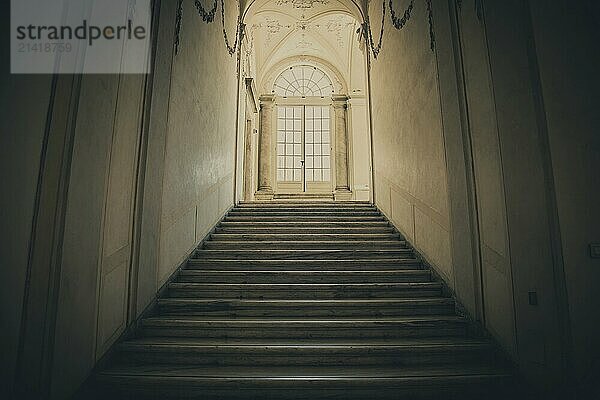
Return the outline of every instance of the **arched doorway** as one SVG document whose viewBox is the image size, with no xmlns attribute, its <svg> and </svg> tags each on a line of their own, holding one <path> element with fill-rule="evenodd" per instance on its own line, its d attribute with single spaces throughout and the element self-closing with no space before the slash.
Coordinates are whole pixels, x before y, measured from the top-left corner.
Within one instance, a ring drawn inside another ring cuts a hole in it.
<svg viewBox="0 0 600 400">
<path fill-rule="evenodd" d="M 335 179 L 333 175 L 335 160 L 332 137 L 334 126 L 332 119 L 334 114 L 332 96 L 335 91 L 331 78 L 322 70 L 313 65 L 301 64 L 288 67 L 277 77 L 273 85 L 273 89 L 276 112 L 276 175 L 275 194 L 290 195 L 297 193 L 312 194 L 333 194 Z"/>
<path fill-rule="evenodd" d="M 245 17 L 246 31 L 242 45 L 240 68 L 241 77 L 254 81 L 254 99 L 257 109 L 251 129 L 246 129 L 245 135 L 238 129 L 239 139 L 245 138 L 243 158 L 244 178 L 243 201 L 268 200 L 280 197 L 304 197 L 363 201 L 372 199 L 370 137 L 368 102 L 367 54 L 361 43 L 360 23 L 351 9 L 342 3 L 315 3 L 306 8 L 298 8 L 296 4 L 264 0 L 255 4 Z M 242 97 L 248 98 L 248 88 L 241 87 Z M 238 124 L 247 128 L 249 124 Z"/>
</svg>

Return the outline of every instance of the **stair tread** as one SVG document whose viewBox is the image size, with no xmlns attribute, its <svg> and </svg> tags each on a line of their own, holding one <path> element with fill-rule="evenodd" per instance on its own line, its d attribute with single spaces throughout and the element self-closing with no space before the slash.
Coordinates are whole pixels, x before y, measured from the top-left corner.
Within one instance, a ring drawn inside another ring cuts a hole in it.
<svg viewBox="0 0 600 400">
<path fill-rule="evenodd" d="M 409 248 L 396 248 L 398 249 L 388 248 L 362 249 L 238 249 L 208 249 L 202 248 L 196 250 L 195 257 L 217 255 L 225 253 L 233 254 L 234 253 L 241 253 L 254 254 L 258 255 L 263 254 L 284 255 L 301 254 L 318 255 L 320 254 L 337 256 L 345 254 L 354 255 L 392 254 L 396 253 L 405 254 L 413 254 L 413 250 Z"/>
<path fill-rule="evenodd" d="M 268 380 L 286 378 L 294 380 L 310 378 L 315 379 L 337 379 L 342 380 L 349 379 L 353 380 L 364 378 L 370 381 L 379 381 L 389 379 L 431 377 L 455 377 L 477 375 L 510 376 L 510 372 L 506 368 L 494 366 L 476 365 L 477 366 L 461 365 L 437 366 L 405 367 L 367 367 L 363 366 L 357 367 L 353 366 L 319 367 L 284 367 L 280 366 L 274 367 L 252 366 L 247 367 L 237 366 L 232 367 L 224 366 L 211 366 L 206 367 L 198 366 L 158 365 L 149 364 L 134 366 L 115 366 L 100 373 L 106 375 L 141 375 L 167 377 L 200 377 L 206 379 L 263 379 Z"/>
<path fill-rule="evenodd" d="M 430 304 L 434 303 L 443 304 L 453 304 L 454 300 L 449 297 L 440 297 L 429 298 L 425 297 L 415 298 L 400 298 L 356 299 L 255 299 L 209 299 L 187 298 L 159 298 L 158 303 L 204 304 L 225 303 L 232 304 L 236 303 L 243 304 L 268 305 L 279 305 L 300 306 L 304 305 L 325 306 L 335 306 L 346 305 L 350 306 L 375 305 L 383 305 L 388 304 L 392 305 L 407 304 Z"/>
<path fill-rule="evenodd" d="M 314 249 L 242 249 L 239 251 L 250 252 L 254 252 L 258 253 L 263 252 L 274 252 L 284 254 L 290 252 L 300 252 L 323 253 L 334 253 L 349 252 L 349 251 L 358 253 L 365 252 L 373 253 L 374 252 L 412 252 L 413 250 L 409 248 L 391 249 L 384 248 L 380 249 Z M 208 253 L 216 253 L 223 252 L 224 250 L 218 249 L 203 249 L 201 248 L 197 250 L 197 252 Z M 225 250 L 226 251 L 232 251 L 230 250 Z"/>
<path fill-rule="evenodd" d="M 151 324 L 170 324 L 189 325 L 209 323 L 228 323 L 241 325 L 246 324 L 268 325 L 269 324 L 322 324 L 339 325 L 358 324 L 362 323 L 369 324 L 403 323 L 426 322 L 459 322 L 463 323 L 467 322 L 465 318 L 458 316 L 438 315 L 434 316 L 398 317 L 386 317 L 378 318 L 368 317 L 358 318 L 354 317 L 350 318 L 321 319 L 295 318 L 242 318 L 238 319 L 206 317 L 168 317 L 164 316 L 158 317 L 149 317 L 142 320 L 142 325 Z"/>
<path fill-rule="evenodd" d="M 337 270 L 344 271 L 351 269 L 356 271 L 360 271 L 364 268 L 377 268 L 382 271 L 397 271 L 403 268 L 411 269 L 422 267 L 421 261 L 416 258 L 389 258 L 347 259 L 341 260 L 333 258 L 326 259 L 322 258 L 308 259 L 253 259 L 249 258 L 237 259 L 213 257 L 207 258 L 192 258 L 187 261 L 187 270 L 203 270 L 203 268 L 219 268 L 223 270 L 234 271 L 241 269 L 255 268 L 260 271 L 270 267 L 273 271 L 295 269 L 299 271 L 317 271 L 323 268 L 330 270 L 333 268 Z"/>
<path fill-rule="evenodd" d="M 270 262 L 285 263 L 297 263 L 308 262 L 312 263 L 325 262 L 335 262 L 339 264 L 342 264 L 346 262 L 360 262 L 364 263 L 367 262 L 371 263 L 386 262 L 393 262 L 416 261 L 418 260 L 415 258 L 400 258 L 396 259 L 392 258 L 377 259 L 379 258 L 359 259 L 325 259 L 321 258 L 303 259 L 287 259 L 253 259 L 233 260 L 246 263 L 252 262 L 257 263 L 266 263 Z M 231 259 L 212 257 L 204 257 L 200 258 L 192 258 L 187 262 L 200 262 L 223 261 L 232 261 Z M 282 252 L 281 254 L 286 254 Z"/>
<path fill-rule="evenodd" d="M 307 342 L 306 340 L 298 341 L 270 339 L 238 339 L 184 338 L 156 337 L 143 337 L 128 340 L 122 343 L 120 347 L 136 346 L 194 347 L 207 347 L 252 348 L 256 347 L 261 348 L 269 347 L 280 348 L 290 347 L 299 348 L 324 348 L 355 347 L 359 348 L 368 347 L 404 347 L 411 348 L 435 346 L 470 345 L 476 346 L 481 345 L 491 345 L 492 343 L 489 339 L 481 338 L 458 337 L 406 338 L 365 339 L 361 340 L 333 339 L 325 340 L 321 338 Z"/>
<path fill-rule="evenodd" d="M 318 218 L 310 220 L 299 220 L 290 215 L 285 218 L 280 218 L 277 220 L 270 222 L 277 225 L 284 225 L 288 226 L 292 224 L 293 226 L 312 225 L 323 223 L 326 224 L 331 224 L 335 226 L 344 225 L 360 224 L 368 227 L 391 226 L 388 220 L 382 215 L 377 218 L 364 221 L 357 221 L 356 218 L 350 218 L 346 220 L 333 220 L 325 221 L 321 218 Z M 260 219 L 256 219 L 253 221 L 245 221 L 237 220 L 239 221 L 224 219 L 221 223 L 225 226 L 229 225 L 236 226 L 240 225 L 249 226 L 253 225 L 255 223 L 266 224 L 270 221 L 265 221 Z M 263 216 L 269 217 L 265 213 L 260 215 Z M 254 216 L 248 216 L 250 220 Z"/>
<path fill-rule="evenodd" d="M 332 216 L 330 217 L 344 216 L 360 218 L 373 216 L 374 217 L 385 217 L 379 211 L 370 209 L 361 209 L 349 210 L 347 211 L 338 209 L 334 210 L 326 209 L 317 210 L 319 209 L 278 210 L 260 211 L 262 212 L 235 209 L 226 214 L 229 216 L 236 216 L 241 215 L 250 217 L 265 218 L 273 217 L 278 215 L 283 217 L 298 216 L 310 216 L 314 214 L 314 217 L 324 217 Z"/>
<path fill-rule="evenodd" d="M 376 221 L 371 223 L 357 222 L 340 223 L 331 221 L 327 222 L 314 222 L 298 221 L 298 225 L 294 225 L 290 222 L 278 222 L 274 221 L 270 222 L 261 221 L 251 222 L 241 222 L 223 221 L 216 229 L 215 233 L 228 233 L 232 231 L 236 233 L 245 232 L 252 233 L 256 231 L 263 231 L 267 233 L 288 232 L 295 232 L 299 234 L 311 234 L 314 232 L 325 234 L 338 234 L 339 232 L 356 233 L 390 233 L 399 234 L 386 221 Z"/>
<path fill-rule="evenodd" d="M 308 201 L 309 200 L 299 201 L 295 202 L 290 200 L 285 201 L 277 200 L 272 200 L 268 202 L 251 201 L 249 202 L 241 201 L 237 207 L 267 207 L 290 206 L 296 207 L 311 206 L 356 206 L 360 207 L 365 206 L 373 207 L 372 203 L 368 201 L 336 201 L 330 200 Z"/>
<path fill-rule="evenodd" d="M 299 270 L 252 270 L 244 269 L 233 271 L 229 270 L 211 269 L 193 270 L 185 269 L 180 272 L 186 274 L 200 275 L 205 274 L 247 274 L 251 275 L 258 274 L 269 274 L 278 275 L 282 274 L 313 275 L 339 274 L 362 275 L 398 274 L 407 275 L 428 275 L 432 274 L 428 270 L 422 269 L 409 269 L 387 270 L 317 270 L 313 271 Z"/>
<path fill-rule="evenodd" d="M 167 285 L 172 288 L 201 288 L 205 287 L 230 288 L 235 288 L 237 287 L 250 290 L 254 288 L 279 290 L 280 289 L 300 289 L 313 287 L 322 289 L 329 288 L 359 288 L 368 287 L 381 288 L 385 287 L 394 288 L 441 288 L 443 284 L 436 282 L 413 282 L 391 283 L 200 283 L 178 282 L 174 282 Z"/>
<path fill-rule="evenodd" d="M 386 221 L 385 216 L 376 212 L 350 212 L 314 212 L 311 211 L 307 212 L 298 212 L 294 213 L 288 212 L 280 212 L 256 213 L 252 212 L 238 213 L 230 213 L 225 216 L 225 221 L 266 221 L 270 220 L 279 221 L 288 221 L 291 223 L 298 221 L 321 221 L 325 222 L 336 221 L 363 221 L 367 222 L 376 221 Z"/>
<path fill-rule="evenodd" d="M 277 270 L 253 270 L 242 267 L 238 269 L 185 269 L 180 272 L 177 278 L 176 282 L 229 283 L 244 282 L 267 283 L 276 281 L 280 283 L 312 282 L 320 283 L 367 282 L 389 282 L 409 280 L 413 282 L 431 282 L 432 276 L 430 272 L 426 270 L 397 269 L 369 270 L 287 270 L 283 269 Z"/>
<path fill-rule="evenodd" d="M 358 246 L 362 244 L 367 244 L 371 245 L 376 244 L 393 244 L 402 245 L 407 243 L 401 240 L 372 240 L 370 241 L 362 240 L 363 241 L 355 240 L 303 240 L 298 242 L 304 245 L 325 244 L 333 246 L 337 244 L 350 244 Z M 217 240 L 212 239 L 209 243 L 229 244 L 230 245 L 235 246 L 239 244 L 256 244 L 265 245 L 280 244 L 289 245 L 290 240 Z"/>
<path fill-rule="evenodd" d="M 337 241 L 317 241 L 301 240 L 297 241 L 261 240 L 250 240 L 230 241 L 217 239 L 204 242 L 199 249 L 206 250 L 235 251 L 256 250 L 270 251 L 273 250 L 286 250 L 290 251 L 301 250 L 321 250 L 325 251 L 336 250 L 364 250 L 377 251 L 381 250 L 410 251 L 414 251 L 405 242 L 397 240 L 384 240 L 362 241 L 355 240 Z"/>
<path fill-rule="evenodd" d="M 364 234 L 358 233 L 309 233 L 291 233 L 287 234 L 275 233 L 213 233 L 211 236 L 211 241 L 218 240 L 224 242 L 252 242 L 268 240 L 270 242 L 286 242 L 293 241 L 312 242 L 316 241 L 330 243 L 341 242 L 370 242 L 391 241 L 407 243 L 401 239 L 399 234 L 389 233 L 368 233 Z M 320 237 L 315 241 L 314 237 Z"/>
</svg>

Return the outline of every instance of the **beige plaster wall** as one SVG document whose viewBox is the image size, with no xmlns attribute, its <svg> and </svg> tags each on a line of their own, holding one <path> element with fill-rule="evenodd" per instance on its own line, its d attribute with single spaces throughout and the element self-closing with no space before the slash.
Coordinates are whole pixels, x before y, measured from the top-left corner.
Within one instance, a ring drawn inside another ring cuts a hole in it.
<svg viewBox="0 0 600 400">
<path fill-rule="evenodd" d="M 488 47 L 485 26 L 479 19 L 474 4 L 469 3 L 463 5 L 459 13 L 459 20 L 465 91 L 465 99 L 468 108 L 470 136 L 471 140 L 475 190 L 476 189 L 479 238 L 480 246 L 482 291 L 484 295 L 484 310 L 487 327 L 509 352 L 515 354 L 515 335 L 511 270 L 505 197 L 498 120 L 494 95 L 494 83 L 488 58 Z"/>
<path fill-rule="evenodd" d="M 140 218 L 141 239 L 136 311 L 139 316 L 153 302 L 159 289 L 233 202 L 233 184 L 236 107 L 236 59 L 227 54 L 219 18 L 212 24 L 203 23 L 194 9 L 188 6 L 183 14 L 180 52 L 175 56 L 173 49 L 173 39 L 175 31 L 176 3 L 163 2 L 158 39 L 158 50 L 155 68 L 147 148 L 147 166 L 144 178 L 144 205 Z M 227 8 L 227 31 L 233 43 L 237 13 L 235 7 L 231 6 Z"/>
<path fill-rule="evenodd" d="M 237 80 L 236 75 L 236 57 L 227 53 L 219 20 L 211 25 L 203 23 L 195 11 L 191 8 L 184 14 L 181 51 L 175 57 L 173 63 L 168 119 L 168 129 L 165 148 L 161 226 L 160 258 L 157 278 L 159 286 L 167 279 L 233 203 L 233 180 L 235 156 Z M 238 11 L 232 4 L 225 8 L 228 14 L 226 29 L 234 42 L 235 24 Z"/>
<path fill-rule="evenodd" d="M 536 67 L 529 40 L 528 10 L 519 1 L 499 3 L 464 0 L 457 14 L 454 2 L 434 1 L 434 25 L 437 41 L 436 52 L 430 50 L 426 6 L 416 4 L 410 21 L 400 33 L 392 28 L 388 16 L 381 54 L 371 68 L 376 203 L 456 291 L 459 299 L 474 318 L 480 320 L 517 362 L 526 376 L 549 387 L 561 382 L 564 336 L 561 321 L 560 269 L 553 248 L 553 196 L 549 181 L 549 168 L 534 76 Z M 376 45 L 381 21 L 380 5 L 372 2 L 369 12 Z M 537 295 L 538 304 L 528 302 L 530 294 Z M 583 159 L 593 162 L 593 150 Z M 555 19 L 546 18 L 547 30 Z M 586 248 L 581 237 L 578 250 Z M 591 230 L 587 234 L 588 242 L 594 236 Z M 594 140 L 586 139 L 589 146 L 594 147 Z M 472 241 L 463 247 L 461 241 Z"/>
<path fill-rule="evenodd" d="M 426 9 L 423 5 L 416 5 L 410 22 L 402 31 L 398 31 L 391 25 L 388 12 L 384 34 L 382 51 L 377 59 L 371 61 L 371 85 L 376 203 L 382 210 L 452 285 L 453 273 L 450 246 L 450 234 L 446 167 L 435 54 L 430 48 Z M 379 36 L 381 16 L 381 2 L 372 2 L 369 11 L 376 44 Z"/>
<path fill-rule="evenodd" d="M 159 40 L 148 134 L 141 138 L 143 77 L 119 75 L 83 76 L 80 95 L 66 215 L 51 384 L 52 398 L 70 397 L 88 376 L 94 365 L 142 311 L 150 305 L 161 287 L 233 202 L 233 178 L 236 99 L 236 60 L 227 53 L 218 21 L 207 26 L 191 8 L 184 15 L 181 48 L 177 57 L 173 52 L 173 28 L 177 2 L 162 2 L 159 30 Z M 140 214 L 141 233 L 139 272 L 132 261 L 134 200 L 138 175 L 137 154 L 140 147 L 144 158 L 140 175 L 143 190 Z M 128 314 L 128 297 L 132 294 L 136 314 Z M 227 21 L 235 21 L 237 9 L 230 7 Z M 234 35 L 236 25 L 232 23 L 226 27 Z M 139 279 L 130 286 L 129 276 Z"/>
<path fill-rule="evenodd" d="M 52 398 L 64 398 L 73 394 L 79 384 L 85 380 L 96 359 L 96 338 L 98 307 L 98 297 L 105 202 L 107 191 L 107 178 L 109 167 L 119 80 L 117 76 L 105 75 L 91 76 L 83 77 L 73 147 L 73 153 L 66 210 L 64 239 L 60 269 L 60 280 L 55 331 L 54 352 L 58 357 L 53 357 L 51 388 Z"/>
</svg>

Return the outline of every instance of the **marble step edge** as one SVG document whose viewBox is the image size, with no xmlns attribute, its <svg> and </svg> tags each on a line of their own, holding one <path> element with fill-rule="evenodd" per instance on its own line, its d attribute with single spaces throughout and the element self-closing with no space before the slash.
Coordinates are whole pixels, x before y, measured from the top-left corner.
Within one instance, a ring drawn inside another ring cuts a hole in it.
<svg viewBox="0 0 600 400">
<path fill-rule="evenodd" d="M 255 233 L 251 232 L 245 233 L 234 233 L 216 232 L 209 235 L 212 240 L 234 241 L 247 240 L 255 241 L 260 240 L 265 240 L 279 242 L 298 241 L 339 242 L 354 242 L 390 241 L 397 241 L 407 243 L 402 239 L 400 234 L 391 232 L 381 233 L 346 233 L 342 232 L 334 233 L 279 233 Z"/>
<path fill-rule="evenodd" d="M 328 212 L 338 213 L 336 212 L 377 213 L 382 212 L 375 207 L 369 206 L 306 206 L 302 207 L 288 206 L 280 206 L 278 207 L 235 207 L 229 210 L 229 212 L 252 213 L 267 213 L 274 212 L 278 213 L 317 212 L 323 213 Z"/>
<path fill-rule="evenodd" d="M 303 227 L 314 227 L 327 228 L 328 226 L 339 227 L 352 227 L 356 226 L 373 228 L 384 227 L 391 227 L 390 223 L 386 220 L 361 221 L 349 220 L 345 221 L 341 220 L 333 220 L 329 221 L 319 220 L 275 220 L 271 221 L 259 220 L 250 220 L 246 221 L 242 220 L 234 221 L 225 219 L 219 223 L 218 227 L 235 226 L 251 227 L 272 226 L 282 226 L 296 229 L 300 229 Z"/>
<path fill-rule="evenodd" d="M 273 232 L 296 232 L 300 234 L 305 233 L 310 233 L 316 229 L 320 232 L 327 234 L 335 234 L 342 232 L 365 234 L 370 233 L 397 233 L 389 223 L 384 221 L 378 221 L 375 223 L 367 223 L 362 226 L 353 222 L 345 223 L 327 222 L 329 223 L 311 222 L 303 222 L 298 224 L 292 225 L 288 223 L 277 223 L 267 224 L 260 222 L 256 223 L 246 222 L 222 222 L 214 228 L 217 230 L 236 230 L 236 232 L 244 230 L 250 233 L 257 231 L 263 231 L 268 229 Z"/>
<path fill-rule="evenodd" d="M 290 298 L 286 299 L 252 296 L 241 298 L 212 298 L 208 297 L 204 299 L 175 296 L 158 300 L 155 316 L 160 316 L 164 317 L 170 315 L 211 317 L 263 319 L 300 318 L 325 321 L 332 318 L 366 318 L 377 319 L 395 317 L 413 317 L 429 315 L 438 315 L 451 316 L 456 315 L 456 304 L 451 298 L 441 297 L 432 297 L 433 293 L 425 293 L 422 297 L 414 296 L 410 298 L 392 297 L 386 297 L 355 299 L 342 299 L 335 297 L 330 299 Z"/>
<path fill-rule="evenodd" d="M 263 291 L 274 290 L 338 290 L 369 289 L 374 290 L 383 289 L 388 290 L 393 289 L 397 290 L 426 289 L 435 289 L 439 290 L 443 288 L 443 284 L 439 282 L 395 282 L 373 283 L 366 282 L 360 283 L 217 283 L 173 282 L 168 284 L 168 289 L 221 290 L 259 290 Z"/>
<path fill-rule="evenodd" d="M 141 319 L 141 326 L 188 327 L 246 327 L 250 326 L 265 327 L 283 326 L 298 329 L 303 327 L 314 328 L 353 328 L 368 327 L 379 328 L 403 326 L 413 327 L 423 325 L 434 325 L 445 324 L 468 325 L 468 320 L 463 317 L 455 315 L 434 315 L 430 316 L 404 317 L 370 318 L 352 318 L 318 319 L 296 318 L 245 318 L 241 319 L 200 317 L 186 317 L 182 316 L 172 317 L 157 316 Z"/>
<path fill-rule="evenodd" d="M 361 222 L 365 223 L 374 222 L 387 222 L 384 216 L 345 216 L 325 215 L 321 216 L 299 215 L 269 216 L 265 215 L 251 216 L 240 215 L 242 216 L 232 215 L 226 215 L 223 221 L 226 222 L 267 222 L 271 221 L 276 222 L 287 222 L 291 223 L 308 222 Z"/>
<path fill-rule="evenodd" d="M 203 376 L 190 377 L 173 375 L 160 377 L 156 375 L 140 374 L 135 375 L 124 371 L 120 373 L 105 371 L 94 377 L 96 395 L 100 394 L 102 399 L 109 398 L 118 398 L 142 400 L 196 398 L 204 400 L 302 400 L 310 399 L 331 400 L 416 400 L 439 400 L 443 398 L 453 398 L 465 400 L 479 400 L 483 398 L 490 400 L 504 400 L 516 397 L 510 392 L 505 395 L 506 388 L 512 385 L 515 379 L 511 372 L 481 373 L 466 375 L 415 376 L 411 377 L 403 376 L 386 378 L 376 377 L 351 378 L 320 376 L 315 375 L 309 378 L 277 377 L 250 377 L 246 378 Z"/>
<path fill-rule="evenodd" d="M 212 246 L 239 248 L 239 246 L 253 246 L 263 248 L 276 248 L 290 246 L 288 248 L 313 246 L 313 248 L 322 247 L 325 249 L 337 250 L 344 247 L 350 246 L 357 249 L 362 248 L 366 250 L 371 250 L 379 246 L 383 248 L 396 248 L 405 249 L 410 248 L 405 241 L 397 240 L 373 240 L 371 241 L 357 240 L 301 240 L 226 240 L 212 237 L 209 241 L 205 242 L 203 247 Z"/>
<path fill-rule="evenodd" d="M 271 268 L 274 270 L 297 268 L 307 271 L 311 268 L 322 268 L 342 270 L 347 270 L 353 268 L 360 270 L 364 268 L 379 268 L 383 271 L 389 268 L 396 270 L 404 268 L 409 269 L 416 267 L 422 266 L 422 262 L 416 258 L 398 258 L 376 259 L 372 258 L 364 259 L 314 259 L 310 260 L 292 259 L 233 259 L 209 257 L 202 258 L 191 258 L 187 261 L 186 268 L 191 269 L 200 269 L 207 265 L 213 268 L 217 267 L 222 269 L 235 270 L 239 268 L 246 268 L 250 267 L 261 268 Z"/>
<path fill-rule="evenodd" d="M 292 308 L 309 307 L 322 308 L 349 307 L 353 308 L 364 307 L 395 307 L 408 306 L 412 307 L 417 306 L 429 307 L 434 306 L 455 306 L 455 301 L 450 297 L 440 297 L 418 298 L 411 299 L 407 298 L 367 299 L 234 299 L 212 298 L 203 299 L 185 298 L 161 298 L 157 300 L 159 306 L 164 305 L 196 305 L 200 306 L 245 307 L 287 307 Z"/>
<path fill-rule="evenodd" d="M 350 210 L 349 211 L 343 210 L 288 210 L 251 211 L 247 210 L 232 210 L 228 212 L 227 216 L 263 217 L 285 217 L 294 218 L 302 216 L 327 217 L 384 217 L 379 211 L 373 210 L 358 211 Z"/>
<path fill-rule="evenodd" d="M 444 358 L 448 361 L 448 355 L 469 355 L 484 358 L 493 358 L 496 354 L 497 350 L 491 342 L 482 340 L 478 342 L 468 341 L 462 341 L 458 338 L 453 338 L 456 340 L 445 343 L 434 343 L 405 344 L 399 343 L 377 344 L 364 343 L 347 345 L 341 344 L 298 344 L 276 345 L 264 344 L 260 345 L 244 344 L 210 344 L 187 342 L 166 342 L 159 339 L 150 340 L 146 339 L 141 341 L 135 339 L 118 344 L 117 351 L 128 353 L 144 353 L 148 356 L 155 354 L 179 354 L 187 359 L 193 356 L 210 357 L 236 357 L 250 356 L 267 358 L 272 357 L 307 357 L 325 359 L 332 357 L 351 358 L 355 357 L 378 358 L 399 358 L 399 362 L 403 356 L 414 355 Z M 243 364 L 243 360 L 238 360 Z"/>
<path fill-rule="evenodd" d="M 259 254 L 264 253 L 285 254 L 294 253 L 319 254 L 327 253 L 336 254 L 348 253 L 353 254 L 364 254 L 391 253 L 400 253 L 407 254 L 414 253 L 414 249 L 406 247 L 408 248 L 387 249 L 389 248 L 375 249 L 363 249 L 359 248 L 349 249 L 245 249 L 233 250 L 211 249 L 198 248 L 195 253 L 210 254 L 218 254 L 224 252 L 249 252 Z"/>
<path fill-rule="evenodd" d="M 395 368 L 386 369 L 380 368 L 363 368 L 342 367 L 326 370 L 322 368 L 307 368 L 300 371 L 294 371 L 294 369 L 238 367 L 221 368 L 207 367 L 192 368 L 173 365 L 147 367 L 115 367 L 102 371 L 99 375 L 128 378 L 141 377 L 152 377 L 161 380 L 173 378 L 181 383 L 185 379 L 199 379 L 202 383 L 219 382 L 230 384 L 236 380 L 247 383 L 256 380 L 267 384 L 312 383 L 322 381 L 330 387 L 336 382 L 345 387 L 346 385 L 381 384 L 399 383 L 404 384 L 408 381 L 430 382 L 455 378 L 462 380 L 466 378 L 485 378 L 512 377 L 511 373 L 505 368 L 491 366 L 486 368 L 462 366 L 431 367 Z"/>
<path fill-rule="evenodd" d="M 238 270 L 214 269 L 210 270 L 202 269 L 198 270 L 188 269 L 182 269 L 176 278 L 176 282 L 232 283 L 308 283 L 312 282 L 319 283 L 371 282 L 375 283 L 392 282 L 431 282 L 432 278 L 431 272 L 426 270 L 385 270 L 381 271 L 371 270 L 327 270 L 323 271 L 319 270 L 308 271 L 298 270 L 247 270 L 242 269 Z"/>
<path fill-rule="evenodd" d="M 413 275 L 430 277 L 432 272 L 427 269 L 409 269 L 387 270 L 378 270 L 374 269 L 370 270 L 316 270 L 312 271 L 306 270 L 256 270 L 252 269 L 231 271 L 229 270 L 214 269 L 192 270 L 183 269 L 179 275 L 207 275 L 212 274 L 239 275 L 256 276 L 262 274 L 266 275 L 279 276 L 287 274 L 299 276 L 318 276 L 337 275 L 341 276 L 350 275 L 357 275 L 374 276 L 381 275 L 388 276 L 393 275 L 408 276 Z"/>
</svg>

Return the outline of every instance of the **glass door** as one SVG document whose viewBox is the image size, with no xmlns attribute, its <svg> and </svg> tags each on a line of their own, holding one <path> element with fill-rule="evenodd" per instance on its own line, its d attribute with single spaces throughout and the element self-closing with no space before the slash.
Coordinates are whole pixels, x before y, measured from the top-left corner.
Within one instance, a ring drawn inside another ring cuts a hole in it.
<svg viewBox="0 0 600 400">
<path fill-rule="evenodd" d="M 304 155 L 305 179 L 305 191 L 310 192 L 332 192 L 331 177 L 331 144 L 330 121 L 330 110 L 328 106 L 304 106 L 304 147 L 305 151 Z"/>
<path fill-rule="evenodd" d="M 277 191 L 281 193 L 322 192 L 332 192 L 331 175 L 331 133 L 330 110 L 329 106 L 315 105 L 303 105 L 301 106 L 279 106 L 277 117 Z"/>
<path fill-rule="evenodd" d="M 304 106 L 278 106 L 277 133 L 277 191 L 287 193 L 304 192 L 303 164 L 304 160 L 303 143 L 303 120 Z"/>
</svg>

